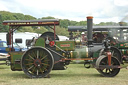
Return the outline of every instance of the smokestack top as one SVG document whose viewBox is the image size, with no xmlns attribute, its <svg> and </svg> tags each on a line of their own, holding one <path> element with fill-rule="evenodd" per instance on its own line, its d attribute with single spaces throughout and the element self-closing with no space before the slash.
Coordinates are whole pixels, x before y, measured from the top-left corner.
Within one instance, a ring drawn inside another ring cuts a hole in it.
<svg viewBox="0 0 128 85">
<path fill-rule="evenodd" d="M 87 19 L 93 19 L 93 16 L 87 16 Z"/>
<path fill-rule="evenodd" d="M 119 25 L 122 26 L 124 25 L 124 22 L 119 22 Z"/>
</svg>

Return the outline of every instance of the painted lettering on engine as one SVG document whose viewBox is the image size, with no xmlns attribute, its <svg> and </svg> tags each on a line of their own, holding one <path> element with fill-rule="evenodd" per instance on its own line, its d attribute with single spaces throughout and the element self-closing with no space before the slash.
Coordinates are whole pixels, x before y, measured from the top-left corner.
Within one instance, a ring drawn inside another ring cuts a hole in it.
<svg viewBox="0 0 128 85">
<path fill-rule="evenodd" d="M 61 44 L 60 47 L 70 47 L 70 44 Z"/>
</svg>

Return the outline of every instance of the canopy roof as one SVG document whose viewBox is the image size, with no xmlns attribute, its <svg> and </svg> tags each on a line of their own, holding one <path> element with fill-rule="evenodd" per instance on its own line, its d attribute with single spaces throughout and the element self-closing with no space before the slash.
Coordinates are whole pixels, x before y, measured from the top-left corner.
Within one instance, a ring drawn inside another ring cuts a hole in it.
<svg viewBox="0 0 128 85">
<path fill-rule="evenodd" d="M 128 26 L 93 26 L 92 29 L 93 27 L 93 31 L 107 31 L 113 29 L 118 29 L 116 30 L 124 29 L 128 29 Z M 82 32 L 83 31 L 87 31 L 87 26 L 68 26 L 68 31 L 78 31 Z"/>
<path fill-rule="evenodd" d="M 52 25 L 59 25 L 59 19 L 43 19 L 41 20 L 7 20 L 3 21 L 3 25 L 16 26 L 39 26 Z"/>
<path fill-rule="evenodd" d="M 87 31 L 87 27 L 83 26 L 68 26 L 68 31 L 79 31 L 80 32 Z"/>
</svg>

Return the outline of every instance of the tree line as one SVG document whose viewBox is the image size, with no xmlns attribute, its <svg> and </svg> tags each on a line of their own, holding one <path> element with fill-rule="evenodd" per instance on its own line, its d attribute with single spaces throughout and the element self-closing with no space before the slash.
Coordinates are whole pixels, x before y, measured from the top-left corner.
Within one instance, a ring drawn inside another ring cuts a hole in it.
<svg viewBox="0 0 128 85">
<path fill-rule="evenodd" d="M 6 11 L 0 11 L 0 32 L 8 32 L 9 28 L 10 27 L 2 25 L 2 22 L 5 20 L 33 20 L 38 19 L 30 15 L 25 15 L 21 13 L 14 13 Z M 79 21 L 74 21 L 66 19 L 60 19 L 60 25 L 56 27 L 56 33 L 59 35 L 63 35 L 67 36 L 69 34 L 67 30 L 68 28 L 68 26 L 83 26 L 87 25 L 87 21 L 81 21 L 77 22 Z M 36 27 L 38 26 L 34 26 L 32 27 L 19 27 L 21 28 L 16 31 L 19 32 L 33 32 L 42 34 L 43 33 L 47 31 L 53 31 L 46 26 Z M 112 22 L 102 22 L 98 24 L 93 24 L 96 25 L 103 25 L 101 26 L 106 25 L 118 25 L 118 23 Z M 53 17 L 49 16 L 47 17 L 37 18 L 40 19 L 56 19 Z"/>
</svg>

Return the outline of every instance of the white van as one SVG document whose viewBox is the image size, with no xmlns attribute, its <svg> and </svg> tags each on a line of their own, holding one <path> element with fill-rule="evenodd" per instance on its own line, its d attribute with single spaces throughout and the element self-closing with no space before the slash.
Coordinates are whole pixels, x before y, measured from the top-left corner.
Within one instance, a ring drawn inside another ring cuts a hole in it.
<svg viewBox="0 0 128 85">
<path fill-rule="evenodd" d="M 1 34 L 0 32 L 0 41 L 6 41 L 6 35 L 7 33 L 6 32 L 2 32 Z"/>
<path fill-rule="evenodd" d="M 65 36 L 59 35 L 58 36 L 60 41 L 65 41 L 69 40 L 69 38 Z"/>
<path fill-rule="evenodd" d="M 13 41 L 18 44 L 21 48 L 28 48 L 30 45 L 33 38 L 38 38 L 39 36 L 39 34 L 35 33 L 26 32 L 24 33 L 14 33 L 13 37 Z"/>
</svg>

